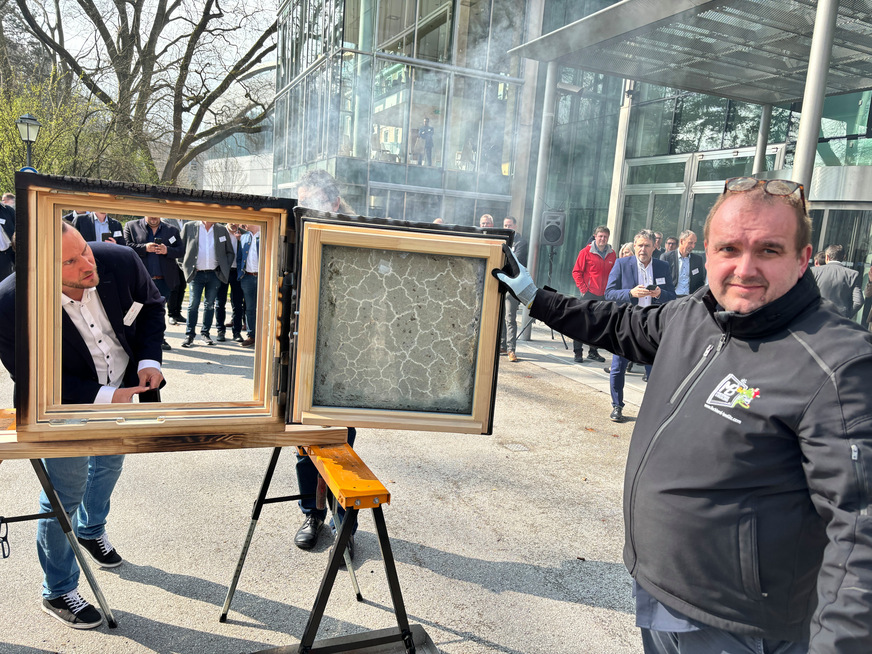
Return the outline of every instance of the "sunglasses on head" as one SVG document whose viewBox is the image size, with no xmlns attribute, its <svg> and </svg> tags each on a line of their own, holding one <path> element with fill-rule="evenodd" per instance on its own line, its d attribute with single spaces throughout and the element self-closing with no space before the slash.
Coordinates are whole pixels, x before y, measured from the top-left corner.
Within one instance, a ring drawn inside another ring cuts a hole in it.
<svg viewBox="0 0 872 654">
<path fill-rule="evenodd" d="M 798 190 L 804 207 L 805 205 L 804 189 L 802 184 L 789 180 L 782 180 L 778 179 L 768 180 L 745 176 L 731 178 L 725 181 L 724 193 L 730 192 L 734 192 L 738 193 L 751 191 L 762 185 L 763 189 L 766 194 L 778 197 L 788 197 Z"/>
</svg>

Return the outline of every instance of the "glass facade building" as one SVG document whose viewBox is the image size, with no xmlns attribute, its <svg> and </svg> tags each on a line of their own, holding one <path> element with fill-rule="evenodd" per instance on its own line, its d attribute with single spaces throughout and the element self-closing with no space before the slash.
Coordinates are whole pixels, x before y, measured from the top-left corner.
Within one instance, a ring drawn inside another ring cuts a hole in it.
<svg viewBox="0 0 872 654">
<path fill-rule="evenodd" d="M 487 0 L 456 2 L 449 0 L 290 0 L 280 6 L 275 121 L 274 191 L 277 195 L 292 196 L 295 181 L 312 167 L 328 169 L 343 185 L 344 197 L 356 211 L 370 215 L 424 221 L 440 218 L 449 223 L 475 224 L 482 212 L 504 217 L 510 204 L 520 80 L 518 59 L 506 52 L 523 41 L 524 14 L 515 0 Z"/>
</svg>

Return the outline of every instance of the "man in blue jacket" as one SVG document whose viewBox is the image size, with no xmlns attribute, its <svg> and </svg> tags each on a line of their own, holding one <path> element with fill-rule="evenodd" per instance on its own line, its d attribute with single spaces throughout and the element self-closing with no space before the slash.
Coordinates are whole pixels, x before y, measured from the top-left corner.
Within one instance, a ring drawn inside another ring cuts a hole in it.
<svg viewBox="0 0 872 654">
<path fill-rule="evenodd" d="M 655 234 L 648 230 L 641 230 L 634 238 L 634 248 L 635 256 L 618 258 L 609 275 L 604 299 L 620 303 L 627 303 L 643 307 L 661 304 L 667 301 L 676 299 L 669 265 L 661 260 L 653 258 Z M 610 373 L 610 390 L 613 408 L 609 418 L 616 422 L 623 422 L 623 395 L 627 365 L 631 361 L 616 354 L 612 358 Z M 651 366 L 646 364 L 643 381 L 647 381 Z"/>
</svg>

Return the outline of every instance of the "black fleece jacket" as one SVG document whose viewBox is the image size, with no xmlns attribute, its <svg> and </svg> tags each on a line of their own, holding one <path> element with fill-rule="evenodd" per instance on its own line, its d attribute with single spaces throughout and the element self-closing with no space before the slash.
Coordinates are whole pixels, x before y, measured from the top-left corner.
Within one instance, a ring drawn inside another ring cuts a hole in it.
<svg viewBox="0 0 872 654">
<path fill-rule="evenodd" d="M 747 315 L 721 311 L 707 287 L 681 300 L 645 308 L 569 298 L 540 289 L 532 305 L 531 315 L 567 335 L 653 367 L 630 447 L 624 487 L 625 563 L 636 581 L 661 602 L 697 621 L 733 632 L 792 641 L 810 640 L 810 653 L 867 654 L 872 651 L 872 523 L 869 506 L 872 471 L 872 334 L 821 306 L 820 295 L 809 271 L 786 295 Z"/>
</svg>

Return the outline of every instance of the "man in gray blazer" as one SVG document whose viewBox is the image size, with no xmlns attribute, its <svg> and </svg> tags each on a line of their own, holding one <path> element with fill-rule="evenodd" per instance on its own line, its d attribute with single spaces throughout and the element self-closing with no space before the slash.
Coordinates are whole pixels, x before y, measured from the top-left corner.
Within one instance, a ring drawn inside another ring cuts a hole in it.
<svg viewBox="0 0 872 654">
<path fill-rule="evenodd" d="M 825 251 L 826 259 L 826 264 L 822 266 L 815 266 L 810 268 L 823 298 L 833 303 L 840 314 L 850 319 L 854 317 L 863 304 L 863 298 L 860 287 L 860 275 L 858 271 L 846 267 L 843 263 L 845 256 L 844 248 L 840 245 L 836 244 L 827 247 Z"/>
<path fill-rule="evenodd" d="M 207 345 L 215 344 L 209 333 L 214 315 L 216 298 L 220 284 L 228 282 L 234 253 L 228 232 L 224 226 L 217 223 L 201 221 L 191 221 L 184 224 L 181 235 L 185 248 L 182 264 L 183 275 L 189 286 L 189 306 L 186 324 L 186 337 L 181 347 L 190 348 L 193 344 L 198 317 L 200 302 L 205 292 L 205 302 L 201 338 Z"/>
<path fill-rule="evenodd" d="M 684 230 L 679 236 L 679 244 L 677 250 L 667 251 L 660 258 L 670 265 L 673 283 L 677 297 L 682 297 L 693 293 L 705 284 L 706 274 L 704 263 L 701 255 L 692 253 L 698 241 L 696 234 L 690 230 Z"/>
</svg>

